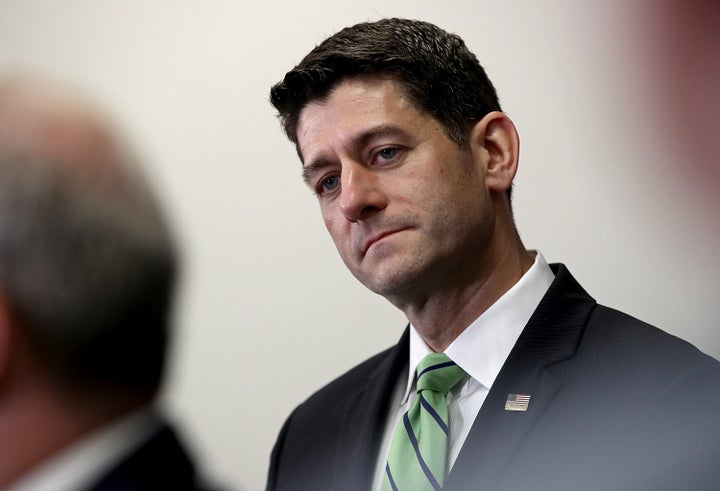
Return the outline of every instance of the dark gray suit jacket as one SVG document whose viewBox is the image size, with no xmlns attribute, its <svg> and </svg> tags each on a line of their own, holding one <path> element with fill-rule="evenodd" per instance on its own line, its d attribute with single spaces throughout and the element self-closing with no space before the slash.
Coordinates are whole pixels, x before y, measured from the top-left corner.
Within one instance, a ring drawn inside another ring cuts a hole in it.
<svg viewBox="0 0 720 491">
<path fill-rule="evenodd" d="M 162 428 L 137 449 L 120 462 L 87 491 L 149 491 L 162 490 L 185 491 L 206 491 L 210 489 L 201 482 L 188 452 L 173 429 L 164 423 Z"/>
<path fill-rule="evenodd" d="M 641 490 L 720 489 L 720 363 L 683 341 L 627 315 L 597 304 L 582 288 L 563 265 L 552 265 L 556 278 L 523 331 L 490 390 L 444 486 L 446 490 Z M 367 360 L 317 392 L 293 411 L 282 429 L 272 453 L 267 490 L 370 490 L 390 397 L 409 355 L 407 329 L 398 345 Z M 505 411 L 508 394 L 531 394 L 531 400 L 526 412 Z"/>
</svg>

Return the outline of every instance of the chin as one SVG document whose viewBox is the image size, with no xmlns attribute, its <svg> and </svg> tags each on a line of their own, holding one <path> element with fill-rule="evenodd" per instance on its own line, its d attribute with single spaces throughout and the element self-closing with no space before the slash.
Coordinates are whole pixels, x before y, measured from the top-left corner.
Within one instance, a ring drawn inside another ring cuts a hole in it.
<svg viewBox="0 0 720 491">
<path fill-rule="evenodd" d="M 386 298 L 395 297 L 402 295 L 410 289 L 418 280 L 418 273 L 405 266 L 394 268 L 385 268 L 382 270 L 373 272 L 373 274 L 362 277 L 355 275 L 369 290 Z"/>
</svg>

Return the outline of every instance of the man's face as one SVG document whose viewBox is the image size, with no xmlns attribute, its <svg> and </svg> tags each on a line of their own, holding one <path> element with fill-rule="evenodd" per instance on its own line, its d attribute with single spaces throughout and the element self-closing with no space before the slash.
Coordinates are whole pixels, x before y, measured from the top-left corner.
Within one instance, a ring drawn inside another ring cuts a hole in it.
<svg viewBox="0 0 720 491">
<path fill-rule="evenodd" d="M 298 128 L 298 141 L 304 164 L 304 175 L 308 184 L 317 194 L 325 224 L 343 260 L 352 273 L 370 290 L 400 302 L 444 288 L 470 275 L 476 274 L 488 245 L 494 222 L 493 210 L 485 184 L 485 152 L 471 145 L 470 150 L 462 150 L 448 138 L 438 122 L 415 107 L 392 80 L 355 78 L 342 81 L 325 101 L 310 102 L 301 113 Z"/>
</svg>

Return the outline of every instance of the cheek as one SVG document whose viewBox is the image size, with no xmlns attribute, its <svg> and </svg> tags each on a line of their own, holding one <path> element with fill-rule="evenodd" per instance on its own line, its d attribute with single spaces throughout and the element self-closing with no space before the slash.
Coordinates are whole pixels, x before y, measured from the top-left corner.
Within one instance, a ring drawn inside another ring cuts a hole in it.
<svg viewBox="0 0 720 491">
<path fill-rule="evenodd" d="M 428 208 L 439 193 L 445 177 L 441 170 L 435 169 L 409 168 L 411 169 L 403 169 L 404 172 L 389 177 L 381 180 L 381 184 L 386 195 L 390 197 L 390 201 L 395 205 L 408 205 L 411 207 Z"/>
<path fill-rule="evenodd" d="M 343 250 L 347 248 L 350 242 L 349 229 L 347 225 L 347 220 L 337 214 L 331 214 L 323 214 L 323 220 L 326 228 L 341 255 Z"/>
</svg>

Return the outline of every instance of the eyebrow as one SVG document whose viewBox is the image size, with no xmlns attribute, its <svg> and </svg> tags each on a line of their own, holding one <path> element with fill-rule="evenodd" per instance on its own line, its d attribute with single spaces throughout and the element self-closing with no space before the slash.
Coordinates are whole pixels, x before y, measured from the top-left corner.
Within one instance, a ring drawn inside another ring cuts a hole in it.
<svg viewBox="0 0 720 491">
<path fill-rule="evenodd" d="M 308 164 L 303 164 L 302 175 L 303 181 L 309 186 L 311 186 L 311 177 L 315 174 L 319 172 L 323 169 L 331 165 L 330 160 L 323 157 L 314 160 Z"/>
<path fill-rule="evenodd" d="M 407 132 L 398 126 L 390 124 L 383 124 L 371 128 L 352 137 L 348 146 L 355 151 L 366 146 L 375 139 L 384 137 L 403 136 L 407 136 Z M 302 177 L 305 183 L 310 186 L 310 179 L 314 174 L 331 165 L 331 160 L 323 156 L 321 156 L 303 165 Z"/>
</svg>

